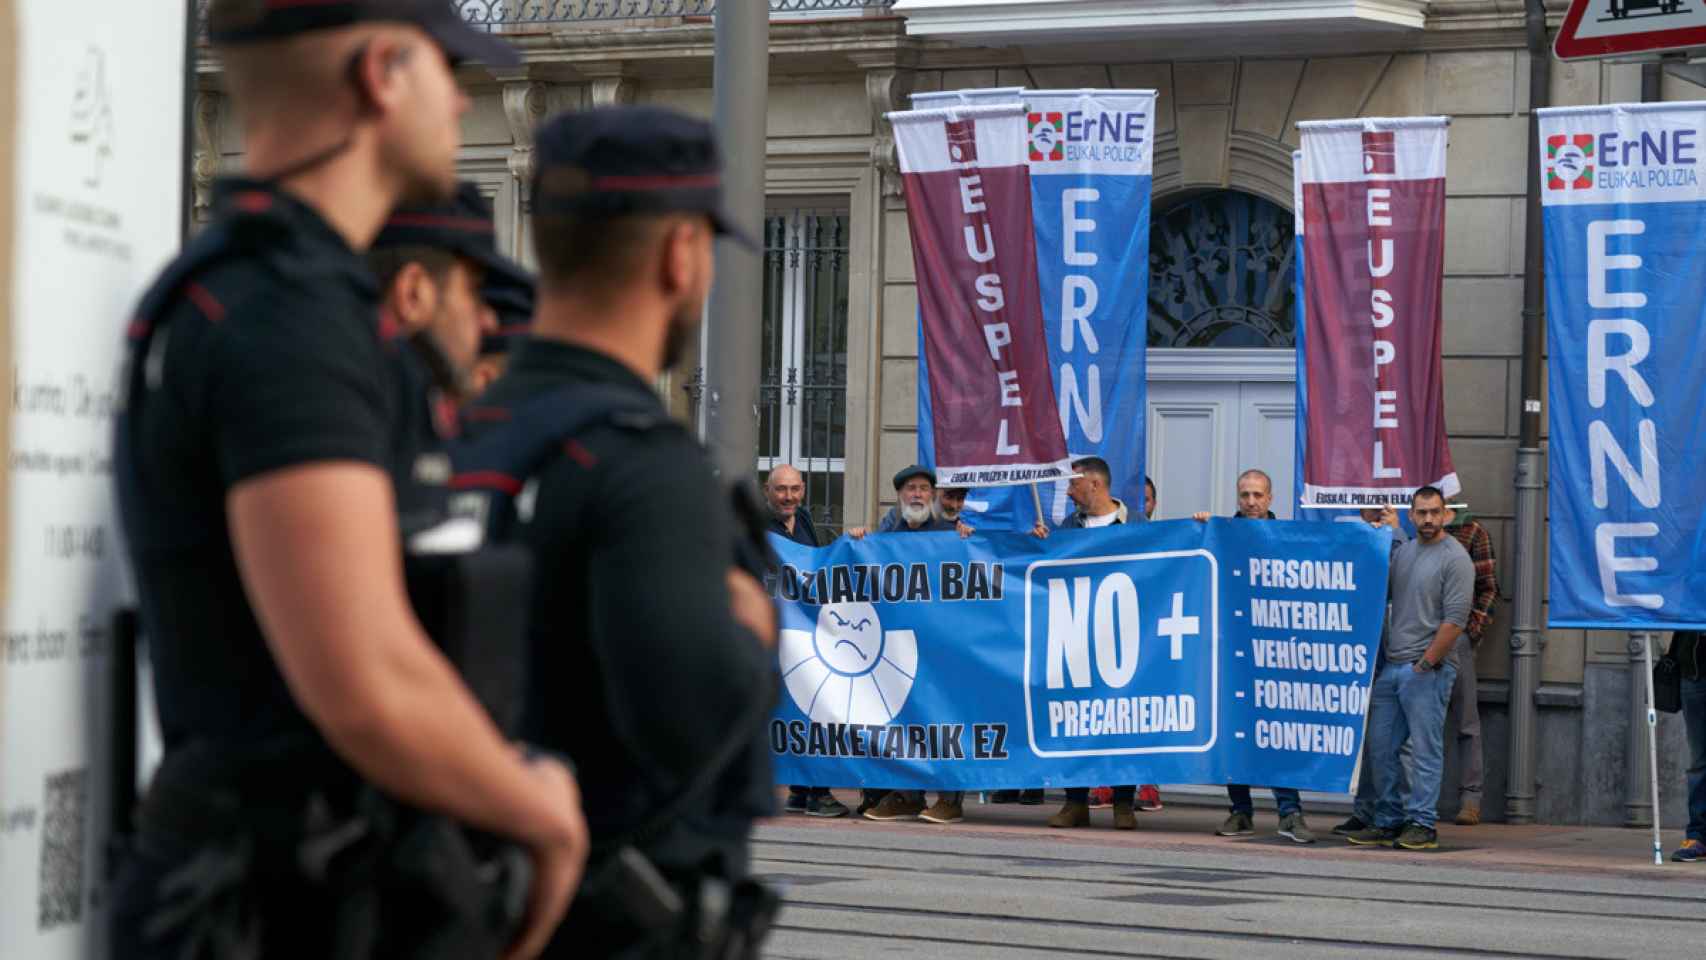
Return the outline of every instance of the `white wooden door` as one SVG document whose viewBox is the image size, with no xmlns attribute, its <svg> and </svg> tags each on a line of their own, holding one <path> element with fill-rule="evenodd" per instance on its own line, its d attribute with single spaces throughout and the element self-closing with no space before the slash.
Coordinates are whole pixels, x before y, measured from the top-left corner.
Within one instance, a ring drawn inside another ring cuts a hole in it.
<svg viewBox="0 0 1706 960">
<path fill-rule="evenodd" d="M 1222 517 L 1236 512 L 1236 478 L 1244 469 L 1260 468 L 1273 478 L 1275 515 L 1288 519 L 1293 516 L 1295 390 L 1282 357 L 1226 357 L 1224 367 L 1215 363 L 1217 351 L 1193 351 L 1195 358 L 1162 357 L 1180 363 L 1152 363 L 1148 391 L 1148 468 L 1159 489 L 1156 519 L 1184 518 L 1203 510 Z"/>
<path fill-rule="evenodd" d="M 1267 471 L 1273 482 L 1272 510 L 1280 519 L 1291 519 L 1294 515 L 1295 407 L 1295 385 L 1291 383 L 1245 382 L 1238 384 L 1239 448 L 1237 472 L 1253 467 Z"/>
</svg>

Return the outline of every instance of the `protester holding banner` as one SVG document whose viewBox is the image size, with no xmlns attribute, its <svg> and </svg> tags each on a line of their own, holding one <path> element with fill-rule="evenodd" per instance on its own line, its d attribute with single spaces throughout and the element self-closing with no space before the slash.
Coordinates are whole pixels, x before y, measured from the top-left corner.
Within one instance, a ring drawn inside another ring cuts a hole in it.
<svg viewBox="0 0 1706 960">
<path fill-rule="evenodd" d="M 772 469 L 764 485 L 766 502 L 770 511 L 769 532 L 809 547 L 821 546 L 820 537 L 808 509 L 803 506 L 805 487 L 803 474 L 790 464 L 780 464 Z"/>
<path fill-rule="evenodd" d="M 808 509 L 803 506 L 805 488 L 803 474 L 791 464 L 779 464 L 772 469 L 763 487 L 769 512 L 767 532 L 807 547 L 819 547 L 819 536 Z M 823 818 L 834 818 L 848 815 L 849 809 L 832 795 L 830 787 L 791 785 L 784 806 L 785 811 Z"/>
<path fill-rule="evenodd" d="M 1436 808 L 1441 782 L 1446 711 L 1456 674 L 1457 640 L 1467 622 L 1473 595 L 1474 565 L 1461 545 L 1443 531 L 1447 512 L 1444 493 L 1433 487 L 1422 487 L 1413 497 L 1410 517 L 1418 535 L 1393 553 L 1389 592 L 1391 606 L 1369 710 L 1369 755 L 1377 795 L 1373 824 L 1347 838 L 1354 845 L 1396 846 L 1412 850 L 1437 849 Z M 1411 749 L 1407 769 L 1402 754 L 1406 745 Z"/>
<path fill-rule="evenodd" d="M 1459 775 L 1459 808 L 1454 821 L 1459 825 L 1470 826 L 1480 824 L 1484 764 L 1478 703 L 1478 686 L 1475 659 L 1476 651 L 1495 614 L 1499 590 L 1496 574 L 1496 559 L 1490 534 L 1465 507 L 1455 510 L 1449 509 L 1446 529 L 1465 549 L 1474 565 L 1475 573 L 1474 595 L 1465 629 L 1458 639 L 1455 652 L 1457 673 L 1448 714 L 1456 738 Z"/>
<path fill-rule="evenodd" d="M 1065 522 L 1064 529 L 1096 529 L 1125 524 L 1127 520 L 1127 506 L 1109 494 L 1110 472 L 1107 462 L 1096 456 L 1077 460 L 1071 465 L 1076 476 L 1069 482 L 1068 494 L 1078 508 Z M 1049 821 L 1049 827 L 1060 828 L 1088 827 L 1090 823 L 1090 789 L 1086 787 L 1068 787 L 1064 805 Z M 1135 830 L 1137 825 L 1134 807 L 1136 786 L 1117 786 L 1112 788 L 1113 828 L 1121 830 Z"/>
<path fill-rule="evenodd" d="M 1238 511 L 1232 519 L 1257 520 L 1272 520 L 1276 517 L 1270 508 L 1272 503 L 1272 480 L 1266 472 L 1253 468 L 1240 473 L 1237 483 Z M 1271 787 L 1279 817 L 1278 835 L 1299 844 L 1315 843 L 1315 836 L 1306 823 L 1299 792 L 1295 787 Z M 1215 833 L 1220 836 L 1252 836 L 1254 808 L 1250 785 L 1230 783 L 1227 788 L 1230 805 L 1229 814 Z M 1205 523 L 1211 516 L 1205 512 L 1198 512 L 1192 518 Z"/>
<path fill-rule="evenodd" d="M 115 476 L 149 644 L 165 754 L 140 810 L 138 836 L 110 891 L 111 946 L 121 959 L 216 954 L 247 957 L 420 956 L 428 943 L 455 955 L 537 954 L 578 883 L 587 843 L 574 780 L 557 760 L 527 761 L 505 738 L 411 612 L 402 574 L 390 470 L 399 427 L 379 330 L 378 289 L 361 255 L 401 200 L 451 196 L 464 96 L 456 86 L 452 63 L 470 57 L 513 64 L 514 52 L 437 2 L 276 4 L 213 0 L 207 21 L 242 128 L 245 177 L 220 183 L 217 220 L 165 271 L 130 322 L 127 401 L 115 427 Z M 527 863 L 480 872 L 460 831 L 428 815 L 431 811 L 522 844 L 532 857 L 531 908 L 521 931 L 506 913 L 526 883 Z M 427 876 L 416 853 L 458 870 L 450 891 L 443 871 Z"/>
<path fill-rule="evenodd" d="M 877 534 L 945 532 L 957 530 L 962 538 L 971 536 L 971 528 L 958 520 L 941 517 L 937 509 L 936 475 L 927 468 L 914 464 L 898 472 L 893 479 L 899 501 L 878 529 Z M 858 812 L 868 819 L 880 821 L 904 819 L 913 817 L 941 824 L 957 823 L 963 819 L 963 791 L 940 791 L 936 802 L 927 809 L 923 791 L 892 790 L 887 792 L 866 790 Z M 865 535 L 862 530 L 857 533 L 849 531 L 850 536 L 859 539 Z M 963 489 L 958 500 L 963 503 Z"/>
</svg>

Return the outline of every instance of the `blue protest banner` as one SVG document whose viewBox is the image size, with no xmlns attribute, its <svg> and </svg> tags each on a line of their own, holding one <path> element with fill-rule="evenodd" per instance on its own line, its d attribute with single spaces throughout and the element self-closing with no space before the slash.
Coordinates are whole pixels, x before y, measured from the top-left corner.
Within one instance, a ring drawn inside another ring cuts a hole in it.
<svg viewBox="0 0 1706 960">
<path fill-rule="evenodd" d="M 1016 95 L 1026 103 L 1033 211 L 1040 289 L 1048 334 L 1050 367 L 1067 446 L 1072 456 L 1101 456 L 1111 467 L 1113 496 L 1124 502 L 1133 518 L 1142 516 L 1145 462 L 1147 302 L 1155 92 L 1146 90 L 1020 91 L 1004 88 L 914 95 L 914 106 L 1011 101 Z M 1030 489 L 993 487 L 975 489 L 968 498 L 969 522 L 988 530 L 1028 530 L 1037 519 Z M 921 344 L 919 356 L 919 450 L 927 466 L 934 438 L 927 365 Z M 1074 510 L 1062 481 L 1041 488 L 1045 517 L 1058 525 Z"/>
<path fill-rule="evenodd" d="M 772 537 L 782 565 L 772 584 L 783 615 L 778 654 L 785 691 L 769 731 L 781 782 L 912 788 L 975 789 L 1122 783 L 1253 783 L 1342 792 L 1353 787 L 1385 606 L 1390 534 L 1358 524 L 1305 524 L 1213 519 L 1059 531 L 1046 540 L 1006 532 L 961 539 L 952 533 L 881 534 L 813 550 Z"/>
<path fill-rule="evenodd" d="M 1706 408 L 1706 380 L 1700 364 L 1706 350 L 1706 276 L 1700 257 L 1706 246 L 1706 196 L 1698 171 L 1706 141 L 1706 104 L 1677 103 L 1540 110 L 1545 240 L 1550 419 L 1550 626 L 1646 630 L 1706 627 L 1706 445 L 1699 442 L 1701 411 Z"/>
</svg>

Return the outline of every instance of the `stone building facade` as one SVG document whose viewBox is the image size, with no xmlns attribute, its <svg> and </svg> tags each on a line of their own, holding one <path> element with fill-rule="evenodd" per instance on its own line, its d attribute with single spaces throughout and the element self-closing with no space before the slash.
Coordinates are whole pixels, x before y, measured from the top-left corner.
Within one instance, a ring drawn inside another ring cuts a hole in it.
<svg viewBox="0 0 1706 960">
<path fill-rule="evenodd" d="M 1290 463 L 1252 462 L 1272 446 L 1250 442 L 1250 417 L 1277 419 L 1288 437 L 1292 382 L 1288 287 L 1267 253 L 1280 229 L 1289 247 L 1296 122 L 1310 119 L 1441 114 L 1451 117 L 1444 287 L 1444 374 L 1451 449 L 1473 511 L 1492 532 L 1505 596 L 1479 656 L 1487 774 L 1485 815 L 1498 820 L 1503 809 L 1514 529 L 1529 70 L 1521 0 L 1321 0 L 1280 5 L 1249 0 L 1162 0 L 1121 4 L 1076 0 L 773 0 L 766 156 L 731 156 L 732 164 L 764 164 L 768 198 L 764 356 L 765 382 L 758 471 L 784 459 L 807 466 L 814 507 L 834 526 L 870 523 L 893 501 L 887 478 L 915 458 L 917 322 L 913 264 L 885 112 L 906 107 L 908 93 L 990 86 L 1148 88 L 1159 90 L 1152 246 L 1220 244 L 1223 259 L 1264 276 L 1242 285 L 1174 273 L 1156 261 L 1150 291 L 1172 290 L 1173 303 L 1152 303 L 1151 423 L 1170 412 L 1199 417 L 1214 439 L 1199 475 L 1152 450 L 1151 464 L 1173 478 L 1160 489 L 1160 517 L 1231 508 L 1233 477 L 1246 465 L 1288 474 Z M 459 0 L 465 15 L 508 33 L 526 53 L 525 66 L 509 71 L 465 70 L 476 103 L 465 122 L 464 170 L 495 198 L 504 245 L 527 258 L 526 182 L 533 125 L 555 111 L 624 102 L 665 104 L 710 117 L 713 37 L 709 0 L 652 0 L 630 9 L 659 17 L 598 20 L 604 6 L 583 0 L 510 6 L 507 0 Z M 1557 823 L 1635 823 L 1650 815 L 1632 728 L 1630 647 L 1623 633 L 1550 630 L 1541 660 L 1538 821 Z M 195 217 L 204 219 L 211 176 L 238 163 L 239 146 L 214 61 L 203 58 L 195 113 Z M 1639 65 L 1553 64 L 1550 98 L 1555 105 L 1637 101 L 1642 90 Z M 1679 725 L 1666 722 L 1660 751 L 1665 821 L 1679 823 L 1685 753 Z M 692 364 L 668 374 L 658 388 L 684 417 L 693 415 L 698 379 Z M 1227 336 L 1190 336 L 1192 309 L 1231 310 Z M 1667 75 L 1664 99 L 1706 99 L 1706 89 Z M 1553 27 L 1566 4 L 1551 2 Z"/>
</svg>

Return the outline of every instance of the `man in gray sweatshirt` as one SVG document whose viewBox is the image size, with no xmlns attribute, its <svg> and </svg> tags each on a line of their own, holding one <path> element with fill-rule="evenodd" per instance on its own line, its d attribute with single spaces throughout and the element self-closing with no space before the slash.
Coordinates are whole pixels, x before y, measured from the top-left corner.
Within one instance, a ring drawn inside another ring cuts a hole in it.
<svg viewBox="0 0 1706 960">
<path fill-rule="evenodd" d="M 1474 588 L 1474 566 L 1465 549 L 1444 530 L 1447 516 L 1443 492 L 1425 485 L 1412 498 L 1411 519 L 1418 535 L 1393 551 L 1389 581 L 1390 615 L 1383 640 L 1383 653 L 1373 686 L 1368 726 L 1369 754 L 1377 797 L 1374 824 L 1347 837 L 1353 845 L 1399 846 L 1414 850 L 1437 848 L 1436 811 L 1443 764 L 1445 715 L 1456 673 L 1455 644 L 1468 619 Z M 1407 741 L 1412 753 L 1412 767 L 1405 791 L 1401 752 Z"/>
</svg>

